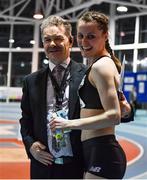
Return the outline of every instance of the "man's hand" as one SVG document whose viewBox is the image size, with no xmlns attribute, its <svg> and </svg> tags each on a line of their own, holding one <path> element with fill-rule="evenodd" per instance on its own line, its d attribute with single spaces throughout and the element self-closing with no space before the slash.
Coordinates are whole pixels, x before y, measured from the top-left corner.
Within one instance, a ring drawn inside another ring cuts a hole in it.
<svg viewBox="0 0 147 180">
<path fill-rule="evenodd" d="M 119 98 L 120 102 L 119 100 L 120 104 L 121 112 L 121 117 L 124 118 L 128 118 L 130 116 L 131 112 L 131 107 L 123 93 L 124 92 L 119 92 Z"/>
<path fill-rule="evenodd" d="M 30 152 L 34 158 L 45 165 L 49 166 L 48 165 L 50 164 L 51 165 L 53 161 L 53 156 L 49 153 L 45 151 L 46 148 L 43 144 L 38 141 L 37 141 L 35 142 L 34 142 L 30 148 Z"/>
</svg>

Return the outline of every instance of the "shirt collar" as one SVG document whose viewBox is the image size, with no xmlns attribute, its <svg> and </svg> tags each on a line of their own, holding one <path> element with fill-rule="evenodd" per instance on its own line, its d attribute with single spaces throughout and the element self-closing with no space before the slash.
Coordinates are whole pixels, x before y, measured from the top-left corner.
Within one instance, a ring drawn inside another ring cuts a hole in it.
<svg viewBox="0 0 147 180">
<path fill-rule="evenodd" d="M 69 57 L 64 61 L 62 62 L 64 63 L 59 64 L 65 68 L 67 68 L 67 67 L 70 62 L 70 57 Z M 49 67 L 51 71 L 52 71 L 55 66 L 56 66 L 53 62 L 49 60 Z"/>
</svg>

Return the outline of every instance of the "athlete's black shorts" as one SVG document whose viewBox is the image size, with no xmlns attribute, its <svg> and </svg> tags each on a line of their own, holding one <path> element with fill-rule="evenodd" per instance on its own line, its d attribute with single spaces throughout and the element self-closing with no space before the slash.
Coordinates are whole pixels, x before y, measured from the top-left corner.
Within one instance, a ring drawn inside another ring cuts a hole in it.
<svg viewBox="0 0 147 180">
<path fill-rule="evenodd" d="M 116 139 L 114 135 L 104 135 L 106 136 L 97 137 L 93 138 L 83 141 L 83 147 L 85 166 L 85 172 L 88 172 L 97 176 L 110 179 L 122 179 L 125 173 L 126 167 L 126 158 L 125 154 L 123 150 Z"/>
</svg>

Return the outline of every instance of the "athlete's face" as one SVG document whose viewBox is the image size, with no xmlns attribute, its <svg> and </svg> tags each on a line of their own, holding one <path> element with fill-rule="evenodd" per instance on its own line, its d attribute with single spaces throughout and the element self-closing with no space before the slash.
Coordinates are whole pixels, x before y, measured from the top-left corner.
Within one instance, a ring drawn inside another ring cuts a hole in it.
<svg viewBox="0 0 147 180">
<path fill-rule="evenodd" d="M 52 61 L 56 64 L 62 63 L 62 62 L 70 56 L 70 48 L 72 47 L 72 43 L 69 41 L 69 37 L 66 34 L 64 26 L 47 26 L 43 31 L 43 44 L 45 51 L 46 56 Z"/>
<path fill-rule="evenodd" d="M 77 42 L 79 47 L 80 47 L 82 55 L 83 56 L 89 59 L 94 59 L 100 56 L 105 49 L 105 42 L 107 39 L 107 33 L 105 33 L 101 30 L 98 28 L 98 24 L 95 22 L 87 22 L 81 21 L 78 23 L 77 30 Z"/>
</svg>

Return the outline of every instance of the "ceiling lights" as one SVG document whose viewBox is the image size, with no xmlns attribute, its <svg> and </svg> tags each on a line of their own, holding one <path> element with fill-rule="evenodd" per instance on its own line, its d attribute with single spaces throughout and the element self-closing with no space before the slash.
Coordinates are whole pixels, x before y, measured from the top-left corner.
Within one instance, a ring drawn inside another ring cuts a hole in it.
<svg viewBox="0 0 147 180">
<path fill-rule="evenodd" d="M 39 20 L 43 18 L 43 15 L 40 13 L 35 13 L 33 16 L 33 18 Z"/>
<path fill-rule="evenodd" d="M 118 6 L 117 9 L 118 12 L 127 12 L 128 10 L 129 9 L 125 6 Z"/>
<path fill-rule="evenodd" d="M 9 39 L 9 43 L 13 44 L 15 41 L 14 39 Z"/>
<path fill-rule="evenodd" d="M 35 40 L 30 40 L 30 44 L 34 45 L 35 44 Z"/>
</svg>

